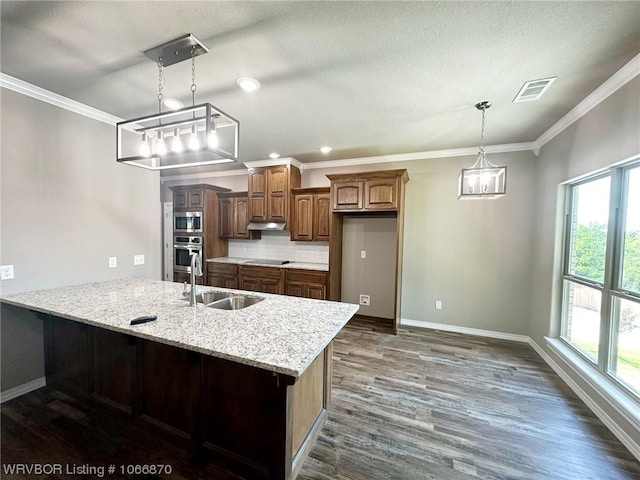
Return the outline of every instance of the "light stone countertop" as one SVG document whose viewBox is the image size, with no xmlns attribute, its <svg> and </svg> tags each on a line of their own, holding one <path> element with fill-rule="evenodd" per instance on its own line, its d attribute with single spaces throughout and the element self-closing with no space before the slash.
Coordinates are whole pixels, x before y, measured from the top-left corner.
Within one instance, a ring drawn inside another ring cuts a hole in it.
<svg viewBox="0 0 640 480">
<path fill-rule="evenodd" d="M 136 279 L 122 279 L 1 296 L 0 301 L 17 306 L 179 347 L 296 377 L 300 376 L 358 310 L 358 306 L 353 304 L 209 287 L 202 287 L 198 291 L 225 291 L 264 297 L 265 300 L 244 309 L 232 311 L 216 309 L 199 304 L 190 308 L 188 300 L 182 300 L 183 285 L 179 283 Z M 128 323 L 131 319 L 147 315 L 157 315 L 157 321 L 132 326 Z"/>
<path fill-rule="evenodd" d="M 329 265 L 325 263 L 299 262 L 294 261 L 286 264 L 279 265 L 252 263 L 251 266 L 269 266 L 274 268 L 297 269 L 301 269 L 323 271 L 329 271 Z M 207 259 L 206 262 L 235 264 L 242 265 L 247 263 L 247 262 L 256 260 L 257 259 L 233 257 L 218 257 Z"/>
</svg>

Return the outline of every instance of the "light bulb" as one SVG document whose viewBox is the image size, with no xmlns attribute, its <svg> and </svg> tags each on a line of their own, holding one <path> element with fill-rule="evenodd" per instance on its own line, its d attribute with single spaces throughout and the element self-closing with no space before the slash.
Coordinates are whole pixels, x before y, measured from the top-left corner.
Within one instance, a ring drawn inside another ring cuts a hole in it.
<svg viewBox="0 0 640 480">
<path fill-rule="evenodd" d="M 485 171 L 481 175 L 481 181 L 482 185 L 488 185 L 489 182 L 491 178 L 491 174 L 490 173 Z"/>
<path fill-rule="evenodd" d="M 151 152 L 147 137 L 147 133 L 146 131 L 142 133 L 142 143 L 141 143 L 139 151 L 141 156 L 147 157 L 149 156 Z"/>
<path fill-rule="evenodd" d="M 180 136 L 179 130 L 180 129 L 176 128 L 174 130 L 174 134 L 172 144 L 172 151 L 175 153 L 179 153 L 183 151 L 183 147 L 182 142 Z"/>
<path fill-rule="evenodd" d="M 156 142 L 156 153 L 159 155 L 164 155 L 168 152 L 167 151 L 166 145 L 164 141 L 164 136 L 163 131 L 159 131 L 158 134 L 158 138 Z"/>
<path fill-rule="evenodd" d="M 200 143 L 197 134 L 197 129 L 195 124 L 193 124 L 192 127 L 191 133 L 188 145 L 189 149 L 194 150 L 196 150 L 200 148 Z"/>
<path fill-rule="evenodd" d="M 207 142 L 209 147 L 212 148 L 218 148 L 219 144 L 217 133 L 215 129 L 213 127 L 208 136 Z"/>
</svg>

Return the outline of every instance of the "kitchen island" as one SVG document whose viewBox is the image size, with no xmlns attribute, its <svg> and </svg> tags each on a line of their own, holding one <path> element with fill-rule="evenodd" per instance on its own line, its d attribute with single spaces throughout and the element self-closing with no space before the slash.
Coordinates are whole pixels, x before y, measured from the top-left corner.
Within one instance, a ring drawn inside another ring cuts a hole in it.
<svg viewBox="0 0 640 480">
<path fill-rule="evenodd" d="M 249 478 L 291 479 L 295 477 L 326 419 L 331 389 L 332 340 L 358 309 L 356 305 L 266 294 L 250 294 L 264 298 L 259 303 L 240 310 L 220 310 L 200 304 L 192 308 L 183 296 L 183 286 L 178 283 L 128 279 L 89 284 L 4 296 L 1 302 L 38 312 L 45 323 L 45 371 L 47 383 L 61 390 L 93 398 L 130 414 L 135 421 L 144 420 L 179 438 L 196 451 L 206 451 L 229 460 L 232 467 Z M 132 318 L 156 314 L 158 320 L 130 326 Z M 202 287 L 204 291 L 244 294 L 248 292 Z"/>
</svg>

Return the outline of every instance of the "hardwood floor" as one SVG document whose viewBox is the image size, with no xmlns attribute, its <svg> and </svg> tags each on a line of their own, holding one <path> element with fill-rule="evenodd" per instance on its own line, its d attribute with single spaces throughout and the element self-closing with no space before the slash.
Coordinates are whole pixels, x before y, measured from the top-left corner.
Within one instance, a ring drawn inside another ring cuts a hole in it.
<svg viewBox="0 0 640 480">
<path fill-rule="evenodd" d="M 619 480 L 640 478 L 640 464 L 526 344 L 426 330 L 403 330 L 395 337 L 363 320 L 352 322 L 334 341 L 334 390 L 328 421 L 297 479 L 307 480 L 439 479 L 443 480 L 500 479 Z M 45 388 L 1 405 L 1 465 L 20 463 L 96 465 L 160 464 L 171 464 L 171 476 L 104 474 L 104 478 L 150 479 L 157 478 L 238 480 L 243 477 L 228 473 L 217 459 L 193 458 L 186 447 L 140 422 L 130 422 L 128 417 L 88 402 Z M 94 475 L 9 476 L 2 472 L 1 478 L 99 478 Z"/>
</svg>

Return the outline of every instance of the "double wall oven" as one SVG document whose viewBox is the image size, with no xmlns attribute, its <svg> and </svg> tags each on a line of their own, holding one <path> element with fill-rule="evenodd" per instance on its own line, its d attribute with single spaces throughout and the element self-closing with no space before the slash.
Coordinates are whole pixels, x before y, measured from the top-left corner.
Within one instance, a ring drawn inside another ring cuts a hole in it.
<svg viewBox="0 0 640 480">
<path fill-rule="evenodd" d="M 191 271 L 191 256 L 194 254 L 200 254 L 202 259 L 203 240 L 203 236 L 193 236 L 176 234 L 174 237 L 174 271 L 190 273 Z"/>
</svg>

